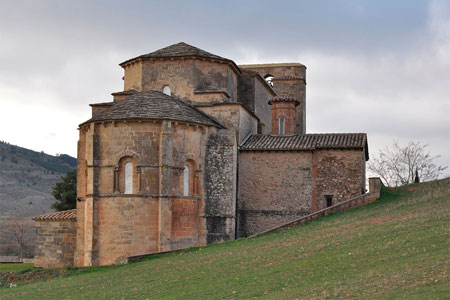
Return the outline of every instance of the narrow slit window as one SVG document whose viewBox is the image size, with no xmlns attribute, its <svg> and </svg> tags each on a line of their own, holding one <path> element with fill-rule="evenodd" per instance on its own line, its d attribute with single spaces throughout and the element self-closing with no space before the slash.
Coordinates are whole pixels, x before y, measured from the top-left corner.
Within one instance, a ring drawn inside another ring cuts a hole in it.
<svg viewBox="0 0 450 300">
<path fill-rule="evenodd" d="M 280 135 L 284 135 L 285 133 L 285 119 L 284 117 L 280 117 L 279 120 L 279 133 Z"/>
<path fill-rule="evenodd" d="M 189 196 L 189 192 L 190 178 L 190 169 L 188 165 L 186 165 L 184 169 L 184 178 L 183 191 L 183 195 L 185 196 Z"/>
<path fill-rule="evenodd" d="M 327 195 L 325 196 L 326 200 L 327 207 L 329 207 L 333 205 L 333 201 L 332 200 L 333 196 L 331 195 Z"/>
<path fill-rule="evenodd" d="M 124 194 L 132 194 L 133 192 L 133 165 L 131 162 L 127 162 L 125 165 L 124 175 L 125 183 L 125 187 Z"/>
<path fill-rule="evenodd" d="M 171 96 L 171 90 L 169 86 L 167 85 L 165 86 L 164 86 L 162 91 L 164 95 L 165 94 Z"/>
</svg>

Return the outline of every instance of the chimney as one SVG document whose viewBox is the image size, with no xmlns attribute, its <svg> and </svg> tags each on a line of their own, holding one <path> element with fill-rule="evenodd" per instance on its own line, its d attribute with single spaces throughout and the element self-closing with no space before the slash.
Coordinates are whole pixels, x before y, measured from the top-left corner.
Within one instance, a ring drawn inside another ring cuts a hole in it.
<svg viewBox="0 0 450 300">
<path fill-rule="evenodd" d="M 271 99 L 268 104 L 272 106 L 272 135 L 290 135 L 295 134 L 296 125 L 295 120 L 296 110 L 296 106 L 300 104 L 299 101 L 285 94 L 281 94 Z"/>
</svg>

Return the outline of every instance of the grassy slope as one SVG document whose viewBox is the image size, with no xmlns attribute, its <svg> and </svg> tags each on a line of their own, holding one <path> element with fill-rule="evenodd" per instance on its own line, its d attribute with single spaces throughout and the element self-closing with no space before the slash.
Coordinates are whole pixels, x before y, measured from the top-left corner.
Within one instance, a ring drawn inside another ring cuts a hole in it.
<svg viewBox="0 0 450 300">
<path fill-rule="evenodd" d="M 408 191 L 406 187 L 392 191 L 384 191 L 382 199 L 370 205 L 335 215 L 301 226 L 251 239 L 245 239 L 162 256 L 158 258 L 122 266 L 95 269 L 89 272 L 32 283 L 17 287 L 0 289 L 0 299 L 226 299 L 249 299 L 253 298 L 278 299 L 449 299 L 449 278 L 450 254 L 449 249 L 450 179 L 420 185 L 419 191 Z"/>
<path fill-rule="evenodd" d="M 0 264 L 0 273 L 7 272 L 18 271 L 22 271 L 27 270 L 33 267 L 33 264 L 29 263 L 4 263 Z"/>
</svg>

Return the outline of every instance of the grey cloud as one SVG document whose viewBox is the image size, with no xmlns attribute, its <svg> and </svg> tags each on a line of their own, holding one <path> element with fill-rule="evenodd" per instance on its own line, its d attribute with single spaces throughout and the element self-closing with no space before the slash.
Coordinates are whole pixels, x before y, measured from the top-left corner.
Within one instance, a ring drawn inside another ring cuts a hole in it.
<svg viewBox="0 0 450 300">
<path fill-rule="evenodd" d="M 46 1 L 5 1 L 0 4 L 0 79 L 1 103 L 21 103 L 35 107 L 37 102 L 46 108 L 47 118 L 52 118 L 51 111 L 65 112 L 72 123 L 66 126 L 73 129 L 89 115 L 88 103 L 111 100 L 110 93 L 123 88 L 122 71 L 117 64 L 129 58 L 181 41 L 187 42 L 213 53 L 233 59 L 238 63 L 256 63 L 297 61 L 307 65 L 307 131 L 368 131 L 372 153 L 399 138 L 425 140 L 435 152 L 443 155 L 442 160 L 450 165 L 448 122 L 450 91 L 447 82 L 450 78 L 448 18 L 449 7 L 442 1 L 287 1 L 281 5 L 272 1 L 233 1 L 187 1 Z M 57 142 L 61 134 L 57 131 L 52 143 L 53 150 L 42 149 L 49 153 L 63 152 Z M 70 143 L 76 144 L 76 131 Z"/>
</svg>

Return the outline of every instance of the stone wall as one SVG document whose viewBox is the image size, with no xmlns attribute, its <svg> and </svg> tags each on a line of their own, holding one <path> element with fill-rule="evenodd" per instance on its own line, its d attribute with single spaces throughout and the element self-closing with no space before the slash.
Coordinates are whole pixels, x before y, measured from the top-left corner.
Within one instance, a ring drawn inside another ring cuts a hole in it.
<svg viewBox="0 0 450 300">
<path fill-rule="evenodd" d="M 244 73 L 238 77 L 238 101 L 243 104 L 247 106 L 253 113 L 255 110 L 255 84 L 256 80 L 254 74 L 250 74 Z"/>
<path fill-rule="evenodd" d="M 312 207 L 313 211 L 319 210 L 327 207 L 327 197 L 331 197 L 332 204 L 336 204 L 365 193 L 365 158 L 363 150 L 353 149 L 322 149 L 320 150 L 315 150 L 313 154 L 313 174 L 315 181 L 313 192 L 313 196 Z"/>
<path fill-rule="evenodd" d="M 332 205 L 340 203 L 364 193 L 365 183 L 365 158 L 363 149 L 319 149 L 321 150 L 292 152 L 284 151 L 241 151 L 239 155 L 238 211 L 238 237 L 251 235 L 290 221 Z M 328 203 L 327 198 L 332 198 Z"/>
<path fill-rule="evenodd" d="M 240 152 L 239 159 L 238 214 L 238 237 L 251 235 L 307 214 L 311 212 L 312 186 L 313 182 L 311 164 L 312 152 Z"/>
<path fill-rule="evenodd" d="M 199 216 L 203 213 L 205 197 L 204 189 L 205 185 L 204 172 L 206 143 L 209 135 L 214 132 L 216 128 L 169 121 L 129 121 L 125 122 L 105 122 L 101 124 L 92 124 L 80 130 L 78 177 L 78 196 L 80 200 L 77 204 L 78 226 L 75 265 L 100 265 L 120 263 L 124 257 L 159 251 L 166 251 L 176 248 L 201 245 L 206 243 L 206 220 Z M 123 162 L 132 162 L 133 169 L 132 184 L 132 194 L 124 194 L 123 183 L 124 179 Z M 183 195 L 183 170 L 189 164 L 189 195 Z"/>
<path fill-rule="evenodd" d="M 380 198 L 381 194 L 381 189 L 382 183 L 379 177 L 369 178 L 369 184 L 370 188 L 369 192 L 364 194 L 326 208 L 320 210 L 286 223 L 281 224 L 267 230 L 253 235 L 255 236 L 278 230 L 284 228 L 301 225 L 317 219 L 322 218 L 329 215 L 365 205 L 369 204 L 375 201 Z"/>
<path fill-rule="evenodd" d="M 269 100 L 275 95 L 273 95 L 267 91 L 267 87 L 263 86 L 263 85 L 259 80 L 255 79 L 255 97 L 254 95 L 255 103 L 255 109 L 254 113 L 258 116 L 263 127 L 261 134 L 270 134 L 272 129 L 272 124 L 271 122 L 272 114 L 270 105 L 268 104 Z"/>
<path fill-rule="evenodd" d="M 21 257 L 17 256 L 0 256 L 0 263 L 22 263 L 23 261 L 24 260 L 19 258 Z"/>
<path fill-rule="evenodd" d="M 121 258 L 132 255 L 154 252 L 159 250 L 159 199 L 151 197 L 141 197 L 130 195 L 124 195 L 113 197 L 100 197 L 95 199 L 94 206 L 94 224 L 95 230 L 94 235 L 92 259 L 92 265 L 119 264 Z"/>
<path fill-rule="evenodd" d="M 249 111 L 240 104 L 236 103 L 226 103 L 228 104 L 223 104 L 200 106 L 196 106 L 200 109 L 206 113 L 214 117 L 220 121 L 226 126 L 235 130 L 238 142 L 240 142 L 244 139 L 250 134 L 256 134 L 258 121 Z"/>
<path fill-rule="evenodd" d="M 194 69 L 194 62 L 191 58 L 187 60 L 176 60 L 172 61 L 166 60 L 162 60 L 144 61 L 142 68 L 142 87 L 140 90 L 144 91 L 153 90 L 161 91 L 166 84 L 170 87 L 172 95 L 182 98 L 187 98 L 193 94 L 195 84 Z"/>
<path fill-rule="evenodd" d="M 200 203 L 197 199 L 176 198 L 172 198 L 172 215 L 171 238 L 171 248 L 176 249 L 185 248 L 197 244 L 199 232 L 199 213 L 200 209 L 199 207 Z"/>
<path fill-rule="evenodd" d="M 230 102 L 237 102 L 237 75 L 231 68 L 228 64 L 214 63 L 209 61 L 203 60 L 195 60 L 194 63 L 195 89 L 197 91 L 222 90 L 227 92 L 230 98 Z M 191 99 L 196 101 L 195 96 Z"/>
<path fill-rule="evenodd" d="M 76 243 L 76 220 L 54 220 L 52 221 L 35 221 L 36 233 L 34 265 L 36 267 L 51 267 L 72 266 L 74 262 L 74 255 Z"/>
<path fill-rule="evenodd" d="M 206 221 L 207 243 L 212 243 L 234 239 L 235 233 L 236 200 L 237 148 L 235 130 L 227 130 L 223 129 L 216 132 L 209 137 L 206 149 L 205 176 L 206 201 L 204 210 Z"/>
<path fill-rule="evenodd" d="M 271 108 L 268 103 L 270 99 L 274 96 L 273 92 L 270 92 L 265 84 L 261 83 L 259 79 L 254 75 L 250 74 L 245 74 L 239 76 L 238 87 L 238 94 L 239 96 L 238 101 L 242 103 L 259 118 L 259 120 L 262 125 L 262 131 L 259 133 L 265 134 L 269 134 L 271 131 Z"/>
<path fill-rule="evenodd" d="M 241 106 L 239 110 L 239 123 L 237 139 L 238 143 L 240 143 L 251 134 L 256 134 L 258 129 L 257 126 L 258 126 L 258 122 L 256 118 L 245 109 Z"/>
<path fill-rule="evenodd" d="M 221 62 L 215 62 L 204 59 L 189 58 L 185 59 L 156 59 L 140 61 L 125 67 L 124 85 L 126 90 L 134 88 L 139 91 L 144 91 L 153 90 L 162 91 L 163 87 L 167 85 L 171 90 L 171 94 L 182 99 L 187 99 L 197 102 L 209 102 L 213 101 L 222 102 L 236 102 L 237 98 L 237 80 L 238 76 L 234 70 L 229 64 Z"/>
<path fill-rule="evenodd" d="M 133 89 L 139 90 L 140 91 L 142 87 L 142 64 L 141 62 L 137 62 L 129 65 L 124 69 L 124 89 L 125 91 Z"/>
</svg>

